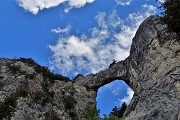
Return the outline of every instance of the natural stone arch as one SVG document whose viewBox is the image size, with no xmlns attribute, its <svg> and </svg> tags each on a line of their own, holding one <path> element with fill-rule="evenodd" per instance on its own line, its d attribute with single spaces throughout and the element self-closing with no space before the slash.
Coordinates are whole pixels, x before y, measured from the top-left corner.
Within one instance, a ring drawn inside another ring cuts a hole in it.
<svg viewBox="0 0 180 120">
<path fill-rule="evenodd" d="M 156 16 L 151 16 L 144 21 L 140 26 L 137 31 L 132 44 L 129 57 L 124 60 L 117 63 L 113 65 L 107 69 L 95 74 L 91 74 L 84 77 L 80 77 L 74 82 L 91 89 L 96 90 L 102 86 L 111 82 L 116 79 L 121 79 L 125 81 L 133 90 L 134 94 L 133 98 L 124 115 L 126 118 L 126 120 L 155 119 L 175 119 L 180 118 L 179 106 L 175 105 L 180 104 L 179 99 L 180 99 L 179 89 L 177 86 L 179 86 L 179 82 L 178 82 L 180 74 L 180 64 L 176 61 L 180 61 L 179 55 L 180 47 L 179 38 L 174 34 L 167 32 L 167 26 L 160 21 L 160 17 Z"/>
<path fill-rule="evenodd" d="M 86 76 L 79 76 L 74 82 L 74 84 L 79 84 L 86 87 L 88 89 L 94 90 L 95 94 L 94 98 L 98 97 L 97 96 L 97 90 L 101 87 L 112 82 L 116 80 L 121 80 L 123 81 L 134 91 L 135 86 L 137 82 L 136 83 L 136 79 L 132 80 L 130 80 L 130 76 L 131 74 L 129 72 L 129 58 L 126 59 L 126 60 L 118 62 L 115 64 L 114 64 L 107 69 L 106 70 L 102 70 L 99 72 L 95 74 L 91 74 Z M 96 105 L 96 99 L 94 99 L 94 105 Z M 129 108 L 128 109 L 129 111 Z"/>
<path fill-rule="evenodd" d="M 78 78 L 75 82 L 79 83 L 77 84 L 82 84 L 82 85 L 92 89 L 96 90 L 105 85 L 112 82 L 112 81 L 117 80 L 121 80 L 125 81 L 128 85 L 132 87 L 129 79 L 128 66 L 129 65 L 128 61 L 124 60 L 126 61 L 121 61 L 115 64 L 114 64 L 107 69 L 106 70 L 102 70 L 99 72 L 95 74 L 91 74 L 84 77 L 82 76 L 78 77 Z"/>
</svg>

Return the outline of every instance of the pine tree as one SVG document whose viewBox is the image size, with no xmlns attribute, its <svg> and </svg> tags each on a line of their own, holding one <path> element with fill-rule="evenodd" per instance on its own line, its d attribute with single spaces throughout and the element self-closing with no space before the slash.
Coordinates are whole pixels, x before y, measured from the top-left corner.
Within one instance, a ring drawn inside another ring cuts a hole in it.
<svg viewBox="0 0 180 120">
<path fill-rule="evenodd" d="M 162 12 L 163 18 L 162 17 L 163 22 L 167 24 L 170 31 L 177 32 L 175 33 L 180 33 L 180 0 L 165 0 L 165 2 L 163 3 L 159 3 L 161 4 L 160 9 L 164 10 L 164 12 Z"/>
<path fill-rule="evenodd" d="M 119 110 L 118 117 L 121 118 L 122 118 L 125 111 L 127 107 L 127 104 L 124 102 L 122 105 L 121 109 Z"/>
<path fill-rule="evenodd" d="M 118 116 L 119 110 L 116 105 L 112 110 L 112 112 L 110 114 L 114 116 Z"/>
<path fill-rule="evenodd" d="M 111 115 L 119 117 L 117 118 L 122 118 L 125 111 L 127 107 L 127 104 L 124 102 L 121 107 L 122 108 L 117 108 L 116 106 L 113 108 L 111 113 L 109 114 Z"/>
</svg>

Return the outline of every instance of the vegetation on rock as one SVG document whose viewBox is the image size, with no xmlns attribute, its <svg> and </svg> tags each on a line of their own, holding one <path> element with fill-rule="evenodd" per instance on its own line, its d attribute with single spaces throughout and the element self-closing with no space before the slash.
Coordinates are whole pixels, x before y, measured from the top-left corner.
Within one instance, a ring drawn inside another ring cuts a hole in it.
<svg viewBox="0 0 180 120">
<path fill-rule="evenodd" d="M 118 118 L 117 116 L 109 115 L 110 116 L 104 115 L 104 118 L 101 120 L 123 120 L 123 118 Z"/>
<path fill-rule="evenodd" d="M 43 76 L 52 80 L 52 81 L 55 80 L 62 80 L 67 81 L 71 80 L 67 77 L 65 77 L 59 74 L 52 73 L 48 68 L 48 67 L 38 65 L 32 58 L 17 58 L 19 59 L 14 59 L 14 61 L 20 61 L 27 64 L 29 66 L 33 66 L 36 72 L 39 73 L 43 74 Z M 32 77 L 31 75 L 30 77 Z"/>
<path fill-rule="evenodd" d="M 117 118 L 122 118 L 125 111 L 127 107 L 127 104 L 124 102 L 122 105 L 122 107 L 118 108 L 116 106 L 113 108 L 111 113 L 109 114 L 111 115 L 119 117 Z"/>
<path fill-rule="evenodd" d="M 42 91 L 37 92 L 35 95 L 35 101 L 37 102 L 41 102 L 42 105 L 45 105 L 45 103 L 51 103 L 53 101 L 54 93 L 55 92 L 49 92 L 48 87 L 48 80 L 47 79 L 43 79 L 43 82 L 41 83 L 42 89 Z"/>
<path fill-rule="evenodd" d="M 94 107 L 92 107 L 88 106 L 85 110 L 84 114 L 84 118 L 87 120 L 123 120 L 122 116 L 123 118 L 123 112 L 124 114 L 126 107 L 127 109 L 127 106 L 124 102 L 122 106 L 122 107 L 118 109 L 116 106 L 115 106 L 112 111 L 109 115 L 105 115 L 104 113 L 104 118 L 100 118 L 99 114 L 100 110 L 98 110 Z M 114 109 L 117 108 L 116 110 Z"/>
<path fill-rule="evenodd" d="M 164 12 L 162 12 L 163 18 L 162 17 L 163 22 L 167 24 L 170 31 L 177 32 L 175 33 L 180 33 L 180 6 L 179 8 L 180 4 L 180 0 L 164 0 L 166 1 L 159 4 L 161 4 L 160 9 L 164 10 Z"/>
<path fill-rule="evenodd" d="M 64 99 L 64 101 L 66 109 L 73 109 L 75 106 L 77 102 L 73 96 L 69 95 L 70 96 L 65 96 Z"/>
<path fill-rule="evenodd" d="M 0 120 L 3 120 L 3 118 L 10 119 L 12 115 L 15 111 L 16 105 L 17 96 L 14 94 L 10 96 L 5 98 L 4 102 L 0 102 Z"/>
<path fill-rule="evenodd" d="M 89 106 L 87 107 L 86 108 L 84 114 L 84 118 L 87 120 L 100 120 L 99 114 L 100 110 L 97 110 L 96 107 L 93 107 Z"/>
<path fill-rule="evenodd" d="M 72 111 L 68 113 L 70 114 L 69 115 L 72 119 L 73 120 L 79 120 L 78 117 L 77 113 L 76 113 Z"/>
<path fill-rule="evenodd" d="M 16 103 L 17 105 L 16 101 L 17 101 L 19 97 L 27 97 L 27 89 L 25 85 L 23 85 L 18 89 L 17 89 L 16 93 L 14 93 L 4 99 L 4 102 L 0 102 L 0 120 L 3 120 L 3 118 L 10 119 L 11 119 L 11 117 L 16 110 Z"/>
</svg>

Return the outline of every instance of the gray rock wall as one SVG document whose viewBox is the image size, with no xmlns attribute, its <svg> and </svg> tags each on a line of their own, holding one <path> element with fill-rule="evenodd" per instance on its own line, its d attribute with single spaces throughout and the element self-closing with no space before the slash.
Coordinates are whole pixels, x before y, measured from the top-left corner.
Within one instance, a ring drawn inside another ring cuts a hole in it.
<svg viewBox="0 0 180 120">
<path fill-rule="evenodd" d="M 0 120 L 4 119 L 21 120 L 78 120 L 82 120 L 83 118 L 84 109 L 89 106 L 95 106 L 96 102 L 96 91 L 92 90 L 81 85 L 77 84 L 70 80 L 62 76 L 53 74 L 46 68 L 40 66 L 36 64 L 30 59 L 26 59 L 15 59 L 14 60 L 8 59 L 0 59 Z"/>
</svg>

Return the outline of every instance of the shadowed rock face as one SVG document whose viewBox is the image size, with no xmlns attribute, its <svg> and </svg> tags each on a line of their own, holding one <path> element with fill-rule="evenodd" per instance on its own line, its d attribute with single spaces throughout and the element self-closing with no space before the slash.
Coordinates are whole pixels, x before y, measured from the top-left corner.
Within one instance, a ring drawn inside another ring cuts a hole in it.
<svg viewBox="0 0 180 120">
<path fill-rule="evenodd" d="M 79 76 L 73 81 L 69 80 L 60 76 L 53 75 L 39 66 L 30 62 L 25 62 L 20 60 L 0 59 L 0 118 L 10 118 L 16 120 L 25 120 L 29 119 L 36 120 L 42 119 L 57 120 L 84 120 L 83 114 L 87 106 L 96 106 L 96 98 L 97 90 L 102 86 L 118 79 L 123 80 L 134 90 L 134 95 L 124 115 L 125 120 L 180 120 L 180 46 L 180 41 L 175 34 L 167 31 L 167 26 L 162 24 L 158 16 L 151 16 L 142 23 L 137 31 L 132 44 L 129 57 L 124 60 L 112 65 L 107 69 L 103 70 L 98 73 L 85 76 Z M 10 115 L 6 113 L 10 111 Z M 2 105 L 7 104 L 5 107 Z M 12 102 L 16 104 L 11 104 Z"/>
</svg>

